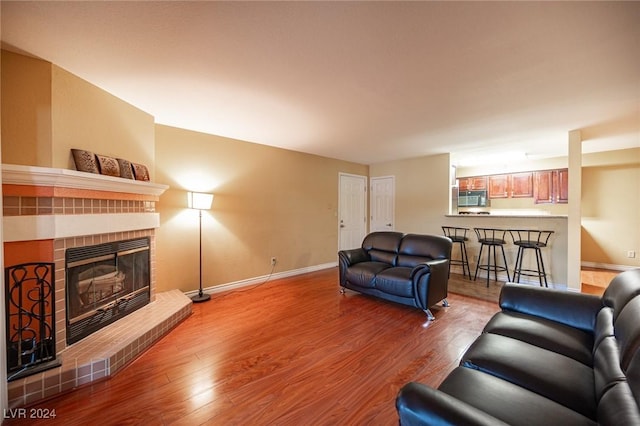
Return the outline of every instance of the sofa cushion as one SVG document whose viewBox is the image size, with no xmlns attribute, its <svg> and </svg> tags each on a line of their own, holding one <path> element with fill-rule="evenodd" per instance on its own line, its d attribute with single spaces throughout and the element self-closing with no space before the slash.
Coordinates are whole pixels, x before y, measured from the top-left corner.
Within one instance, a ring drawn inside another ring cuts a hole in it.
<svg viewBox="0 0 640 426">
<path fill-rule="evenodd" d="M 395 266 L 397 262 L 397 254 L 393 252 L 389 252 L 375 249 L 373 249 L 368 252 L 371 261 L 376 262 L 380 262 L 385 263 L 389 266 Z"/>
<path fill-rule="evenodd" d="M 484 328 L 485 332 L 511 337 L 572 358 L 588 366 L 592 366 L 593 337 L 590 333 L 549 320 L 509 311 L 497 313 Z"/>
<path fill-rule="evenodd" d="M 367 251 L 374 248 L 397 253 L 402 239 L 403 239 L 404 234 L 400 232 L 386 231 L 382 231 L 378 232 L 372 232 L 365 237 L 361 247 Z"/>
<path fill-rule="evenodd" d="M 377 274 L 386 269 L 390 268 L 389 264 L 378 262 L 361 262 L 349 267 L 346 272 L 346 280 L 350 283 L 357 286 L 367 288 L 375 288 L 375 278 Z"/>
<path fill-rule="evenodd" d="M 413 256 L 403 255 L 398 255 L 397 260 L 397 265 L 400 266 L 412 268 L 416 267 L 417 265 L 431 261 L 433 259 L 426 257 Z"/>
<path fill-rule="evenodd" d="M 596 415 L 596 399 L 594 393 L 594 379 L 591 367 L 563 355 L 508 337 L 487 333 L 480 336 L 471 346 L 464 356 L 461 363 L 464 367 L 476 369 L 508 381 L 559 403 L 590 418 L 595 419 Z"/>
<path fill-rule="evenodd" d="M 626 381 L 631 389 L 632 392 L 635 397 L 637 405 L 640 407 L 640 350 L 635 353 L 625 371 L 626 377 Z"/>
<path fill-rule="evenodd" d="M 529 425 L 533 424 L 548 425 L 596 425 L 594 421 L 558 403 L 510 382 L 480 371 L 463 367 L 456 367 L 439 386 L 440 390 L 461 400 L 511 425 Z"/>
<path fill-rule="evenodd" d="M 398 266 L 414 267 L 420 263 L 438 259 L 450 259 L 451 241 L 446 237 L 435 235 L 406 234 L 402 240 L 399 247 Z"/>
<path fill-rule="evenodd" d="M 598 424 L 606 426 L 635 425 L 640 424 L 640 412 L 637 401 L 634 397 L 633 393 L 626 382 L 620 382 L 607 391 L 603 396 L 598 405 Z"/>
<path fill-rule="evenodd" d="M 635 297 L 626 304 L 614 320 L 614 332 L 620 348 L 620 363 L 623 370 L 626 370 L 632 358 L 640 348 L 640 328 L 639 324 L 640 314 L 640 297 Z"/>
<path fill-rule="evenodd" d="M 411 277 L 411 268 L 403 267 L 393 267 L 384 270 L 376 276 L 375 285 L 377 289 L 386 293 L 406 297 L 413 297 L 413 285 Z"/>
<path fill-rule="evenodd" d="M 514 283 L 506 283 L 501 290 L 499 304 L 503 311 L 517 312 L 542 318 L 590 333 L 593 333 L 597 315 L 603 305 L 600 297 L 587 294 Z"/>
<path fill-rule="evenodd" d="M 410 382 L 401 388 L 396 399 L 396 405 L 401 425 L 405 426 L 440 425 L 463 425 L 486 426 L 507 426 L 507 424 L 479 409 L 463 402 L 456 398 L 443 392 L 417 382 Z M 425 404 L 426 399 L 430 402 Z"/>
<path fill-rule="evenodd" d="M 617 342 L 613 336 L 609 336 L 602 340 L 594 352 L 594 366 L 593 370 L 596 396 L 596 400 L 600 400 L 607 391 L 618 383 L 626 380 L 625 375 L 620 367 L 620 354 Z"/>
</svg>

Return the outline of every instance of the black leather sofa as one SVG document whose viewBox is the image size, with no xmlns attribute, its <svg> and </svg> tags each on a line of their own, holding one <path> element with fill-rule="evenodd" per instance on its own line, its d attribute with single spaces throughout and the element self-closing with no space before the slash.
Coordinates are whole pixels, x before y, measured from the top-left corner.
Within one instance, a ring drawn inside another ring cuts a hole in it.
<svg viewBox="0 0 640 426">
<path fill-rule="evenodd" d="M 430 321 L 435 318 L 428 308 L 441 301 L 447 307 L 448 275 L 452 243 L 449 238 L 435 235 L 403 234 L 399 232 L 373 232 L 364 238 L 361 248 L 338 251 L 341 292 L 346 288 L 362 293 L 424 310 Z"/>
<path fill-rule="evenodd" d="M 405 384 L 397 396 L 396 405 L 401 425 L 496 425 L 500 424 L 523 425 L 640 425 L 640 269 L 621 273 L 613 279 L 602 297 L 522 285 L 505 284 L 500 297 L 501 311 L 489 321 L 480 337 L 468 348 L 460 363 L 436 389 L 417 383 Z"/>
</svg>

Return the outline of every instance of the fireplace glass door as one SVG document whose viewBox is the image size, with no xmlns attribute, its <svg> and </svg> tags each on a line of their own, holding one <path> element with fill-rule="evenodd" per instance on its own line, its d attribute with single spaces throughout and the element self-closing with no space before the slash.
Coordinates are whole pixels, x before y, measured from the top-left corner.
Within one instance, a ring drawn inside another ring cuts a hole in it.
<svg viewBox="0 0 640 426">
<path fill-rule="evenodd" d="M 66 272 L 67 294 L 67 342 L 72 343 L 148 303 L 150 296 L 149 242 L 147 238 L 132 240 L 71 249 L 67 250 L 66 256 L 67 262 Z"/>
</svg>

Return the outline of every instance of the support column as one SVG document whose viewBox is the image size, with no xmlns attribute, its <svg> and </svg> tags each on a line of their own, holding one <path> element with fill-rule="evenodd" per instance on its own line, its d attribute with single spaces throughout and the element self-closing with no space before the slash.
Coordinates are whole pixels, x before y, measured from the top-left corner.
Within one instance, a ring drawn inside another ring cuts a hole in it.
<svg viewBox="0 0 640 426">
<path fill-rule="evenodd" d="M 567 244 L 567 285 L 569 291 L 581 292 L 581 279 L 580 275 L 581 267 L 581 184 L 582 180 L 581 176 L 582 166 L 582 140 L 580 130 L 573 130 L 568 133 L 568 159 L 569 181 L 568 195 L 569 201 L 568 205 Z"/>
</svg>

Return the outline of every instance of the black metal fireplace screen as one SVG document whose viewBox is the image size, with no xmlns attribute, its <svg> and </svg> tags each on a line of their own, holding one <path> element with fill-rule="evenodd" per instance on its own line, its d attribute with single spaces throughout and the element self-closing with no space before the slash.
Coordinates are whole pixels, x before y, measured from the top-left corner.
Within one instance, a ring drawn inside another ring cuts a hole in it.
<svg viewBox="0 0 640 426">
<path fill-rule="evenodd" d="M 123 317 L 145 305 L 150 302 L 150 273 L 149 238 L 136 239 L 68 249 L 65 254 L 66 262 L 66 297 L 67 343 L 74 343 L 105 326 Z"/>
<path fill-rule="evenodd" d="M 54 263 L 26 263 L 5 268 L 6 310 L 7 376 L 9 381 L 60 365 L 56 360 L 55 338 Z"/>
</svg>

